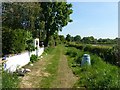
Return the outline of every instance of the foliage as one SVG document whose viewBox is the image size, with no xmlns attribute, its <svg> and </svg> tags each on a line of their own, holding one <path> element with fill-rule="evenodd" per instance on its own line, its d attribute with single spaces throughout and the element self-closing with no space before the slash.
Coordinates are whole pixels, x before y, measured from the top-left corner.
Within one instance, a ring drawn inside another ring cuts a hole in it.
<svg viewBox="0 0 120 90">
<path fill-rule="evenodd" d="M 78 43 L 82 42 L 81 41 L 81 37 L 78 35 L 77 34 L 74 38 L 74 41 Z"/>
<path fill-rule="evenodd" d="M 46 46 L 48 45 L 50 38 L 55 33 L 59 31 L 62 31 L 62 27 L 66 26 L 69 23 L 67 22 L 72 22 L 71 18 L 70 20 L 70 15 L 73 12 L 71 8 L 72 8 L 72 4 L 68 4 L 65 2 L 31 2 L 33 3 L 29 2 L 24 3 L 18 2 L 12 2 L 10 3 L 3 3 L 2 6 L 2 23 L 4 27 L 8 27 L 14 30 L 15 29 L 24 29 L 32 32 L 32 34 L 33 38 L 37 38 L 36 37 L 43 41 L 45 41 Z M 55 42 L 58 43 L 58 41 Z"/>
<path fill-rule="evenodd" d="M 31 40 L 27 40 L 26 43 L 27 45 L 26 50 L 31 51 L 29 52 L 34 51 L 36 51 L 34 50 L 38 48 L 36 47 L 34 47 L 33 44 L 33 39 L 29 39 Z"/>
<path fill-rule="evenodd" d="M 89 43 L 87 44 L 91 43 L 94 43 L 94 39 L 95 40 L 93 36 L 89 36 L 91 37 L 83 37 L 82 42 L 85 43 Z"/>
<path fill-rule="evenodd" d="M 3 89 L 8 88 L 19 88 L 19 83 L 20 81 L 16 73 L 10 74 L 12 73 L 6 73 L 8 72 L 4 71 L 2 73 L 2 87 Z"/>
<path fill-rule="evenodd" d="M 38 59 L 39 58 L 35 55 L 31 55 L 30 60 L 32 63 L 36 62 Z"/>
<path fill-rule="evenodd" d="M 95 55 L 92 54 L 88 52 L 84 52 L 79 50 L 75 48 L 68 47 L 67 54 L 68 52 L 70 57 L 72 56 L 72 58 L 70 58 L 68 56 L 69 65 L 72 69 L 74 74 L 78 76 L 79 78 L 80 76 L 80 78 L 74 86 L 75 87 L 80 87 L 95 88 L 100 88 L 98 89 L 102 88 L 100 89 L 105 88 L 118 88 L 119 86 L 119 81 L 118 81 L 120 78 L 118 76 L 118 70 L 120 69 L 115 66 L 108 64 L 105 63 L 99 56 Z M 90 54 L 91 58 L 91 66 L 84 66 L 80 67 L 80 63 L 81 63 L 82 57 L 84 53 L 86 53 Z M 78 53 L 80 53 L 76 55 L 78 56 L 75 55 L 75 56 L 71 55 L 77 52 Z M 78 63 L 79 65 L 77 65 Z M 74 68 L 73 66 L 74 64 Z"/>
<path fill-rule="evenodd" d="M 31 52 L 32 51 L 36 51 L 34 50 L 38 48 L 36 47 L 34 47 L 34 46 L 30 44 L 31 45 L 27 45 L 29 46 L 25 49 L 27 50 Z"/>
<path fill-rule="evenodd" d="M 4 54 L 17 53 L 19 53 L 25 50 L 27 46 L 26 43 L 27 40 L 29 40 L 30 34 L 30 32 L 28 35 L 28 31 L 26 31 L 22 29 L 16 29 L 14 30 L 6 28 L 3 28 L 2 33 L 3 39 L 2 37 L 3 44 L 3 48 L 2 46 L 3 52 Z"/>
<path fill-rule="evenodd" d="M 25 29 L 30 30 L 34 32 L 33 30 L 38 27 L 34 24 L 36 24 L 36 21 L 38 21 L 37 17 L 39 17 L 41 11 L 40 4 L 37 2 L 33 3 L 35 2 L 30 3 L 32 2 L 20 3 L 22 2 L 14 2 L 10 3 L 2 3 L 2 22 L 3 26 L 10 27 L 8 28 L 15 29 Z"/>
<path fill-rule="evenodd" d="M 71 10 L 72 4 L 68 4 L 65 2 L 45 2 L 43 3 L 42 1 L 41 5 L 42 11 L 42 15 L 43 13 L 41 20 L 44 21 L 45 21 L 45 27 L 44 31 L 46 32 L 46 40 L 45 40 L 46 42 L 45 43 L 47 47 L 49 39 L 51 36 L 52 35 L 56 32 L 61 31 L 62 31 L 62 27 L 66 26 L 68 23 L 69 22 L 73 21 L 70 19 L 70 14 L 72 14 L 72 8 Z"/>
<path fill-rule="evenodd" d="M 68 42 L 72 41 L 71 36 L 70 34 L 67 34 L 66 39 Z"/>
<path fill-rule="evenodd" d="M 58 45 L 60 43 L 60 39 L 58 35 L 58 33 L 53 33 L 55 34 L 51 35 L 48 43 L 49 47 L 53 47 Z"/>
<path fill-rule="evenodd" d="M 110 38 L 105 39 L 99 38 L 97 41 L 97 43 L 102 44 L 116 44 L 118 40 L 118 38 L 112 39 L 108 39 Z"/>
<path fill-rule="evenodd" d="M 65 39 L 64 35 L 59 35 L 59 36 L 61 43 L 65 43 Z"/>
<path fill-rule="evenodd" d="M 55 45 L 54 38 L 55 37 L 51 36 L 48 43 L 49 47 L 54 47 Z"/>
<path fill-rule="evenodd" d="M 95 46 L 89 45 L 77 44 L 69 43 L 69 46 L 73 47 L 77 47 L 76 48 L 81 50 L 90 52 L 99 56 L 102 58 L 104 59 L 102 60 L 106 60 L 105 61 L 110 63 L 113 64 L 117 65 L 118 57 L 116 54 L 118 53 L 116 52 L 117 48 L 115 50 L 115 47 L 105 46 L 98 46 L 100 45 Z"/>
</svg>

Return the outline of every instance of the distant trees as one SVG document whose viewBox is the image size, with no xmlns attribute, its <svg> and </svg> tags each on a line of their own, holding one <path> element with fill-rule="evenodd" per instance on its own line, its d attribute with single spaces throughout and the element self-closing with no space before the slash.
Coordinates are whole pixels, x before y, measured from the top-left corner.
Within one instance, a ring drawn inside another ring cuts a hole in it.
<svg viewBox="0 0 120 90">
<path fill-rule="evenodd" d="M 93 36 L 89 36 L 91 37 L 83 37 L 82 42 L 85 43 L 90 44 L 91 43 L 95 43 L 95 40 Z"/>
<path fill-rule="evenodd" d="M 97 43 L 102 44 L 112 44 L 116 43 L 117 44 L 118 40 L 117 42 L 118 39 L 117 38 L 113 39 L 109 39 L 108 37 L 108 39 L 104 39 L 100 38 L 100 40 L 99 38 Z"/>
<path fill-rule="evenodd" d="M 66 41 L 70 42 L 71 40 L 72 42 L 71 36 L 72 35 L 68 34 L 66 36 Z"/>
<path fill-rule="evenodd" d="M 74 36 L 74 37 L 69 34 L 67 34 L 66 37 L 66 41 L 71 42 L 81 43 L 88 44 L 117 44 L 118 42 L 118 38 L 112 39 L 107 38 L 109 39 L 101 39 L 103 38 L 96 39 L 92 36 L 80 38 L 82 37 L 79 35 Z"/>
<path fill-rule="evenodd" d="M 74 41 L 78 43 L 82 42 L 81 41 L 81 37 L 78 35 L 77 34 L 74 38 Z"/>
</svg>

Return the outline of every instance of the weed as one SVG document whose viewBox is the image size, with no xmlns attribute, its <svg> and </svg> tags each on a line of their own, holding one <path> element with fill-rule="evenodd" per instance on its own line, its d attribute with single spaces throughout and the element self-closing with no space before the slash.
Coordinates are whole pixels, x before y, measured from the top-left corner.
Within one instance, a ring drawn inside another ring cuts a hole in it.
<svg viewBox="0 0 120 90">
<path fill-rule="evenodd" d="M 119 87 L 118 82 L 119 84 L 118 80 L 120 79 L 118 76 L 118 69 L 120 69 L 116 67 L 118 66 L 114 66 L 105 62 L 104 61 L 103 59 L 98 56 L 94 54 L 92 54 L 88 52 L 84 52 L 72 47 L 73 48 L 69 47 L 68 48 L 67 53 L 68 57 L 68 61 L 69 65 L 72 69 L 74 74 L 80 77 L 80 78 L 76 83 L 74 86 L 75 87 L 83 87 L 94 88 L 92 87 L 97 88 L 117 88 Z M 82 59 L 82 57 L 84 53 L 90 54 L 91 60 L 91 66 L 86 65 L 81 67 L 80 66 L 72 67 L 72 65 L 76 63 L 76 64 L 80 64 Z M 73 53 L 78 53 L 80 54 L 73 55 L 71 54 L 75 54 Z M 72 58 L 70 57 L 72 56 Z"/>
</svg>

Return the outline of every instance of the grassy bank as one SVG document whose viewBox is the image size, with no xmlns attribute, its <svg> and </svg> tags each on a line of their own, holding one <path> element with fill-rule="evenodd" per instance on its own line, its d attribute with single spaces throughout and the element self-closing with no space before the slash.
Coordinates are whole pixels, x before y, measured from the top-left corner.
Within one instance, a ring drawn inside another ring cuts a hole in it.
<svg viewBox="0 0 120 90">
<path fill-rule="evenodd" d="M 102 60 L 103 59 L 98 56 L 93 54 L 92 54 L 88 52 L 84 52 L 81 50 L 77 49 L 73 47 L 68 47 L 67 49 L 67 53 L 66 53 L 68 56 L 69 65 L 72 69 L 74 74 L 79 77 L 81 78 L 78 80 L 74 86 L 75 87 L 80 87 L 95 88 L 118 88 L 119 86 L 119 81 L 118 81 L 120 78 L 117 76 L 119 75 L 118 72 L 118 68 L 115 66 L 108 64 Z M 80 65 L 81 63 L 82 57 L 84 53 L 90 54 L 91 58 L 91 66 L 85 66 L 81 67 Z"/>
</svg>

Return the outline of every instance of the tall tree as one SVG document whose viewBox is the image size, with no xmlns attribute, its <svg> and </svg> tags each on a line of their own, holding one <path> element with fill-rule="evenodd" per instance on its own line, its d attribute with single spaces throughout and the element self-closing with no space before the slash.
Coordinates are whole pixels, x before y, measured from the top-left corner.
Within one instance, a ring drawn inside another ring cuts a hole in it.
<svg viewBox="0 0 120 90">
<path fill-rule="evenodd" d="M 36 20 L 38 20 L 39 17 L 41 13 L 39 12 L 41 11 L 40 4 L 37 2 L 23 2 L 25 3 L 19 2 L 15 2 L 11 3 L 3 3 L 2 6 L 2 25 L 6 27 L 12 28 L 13 30 L 16 29 L 20 28 L 21 29 L 26 29 L 31 31 L 35 31 L 37 27 L 35 24 Z"/>
<path fill-rule="evenodd" d="M 65 2 L 45 2 L 43 3 L 42 1 L 41 5 L 42 9 L 42 14 L 44 15 L 40 16 L 43 18 L 41 18 L 44 22 L 45 20 L 45 25 L 46 37 L 46 41 L 45 39 L 46 43 L 46 47 L 48 44 L 48 42 L 50 38 L 50 36 L 54 34 L 55 32 L 62 31 L 62 27 L 66 26 L 68 23 L 68 22 L 72 22 L 72 20 L 70 18 L 70 14 L 72 14 L 72 8 L 71 10 L 72 4 L 68 4 Z"/>
</svg>

